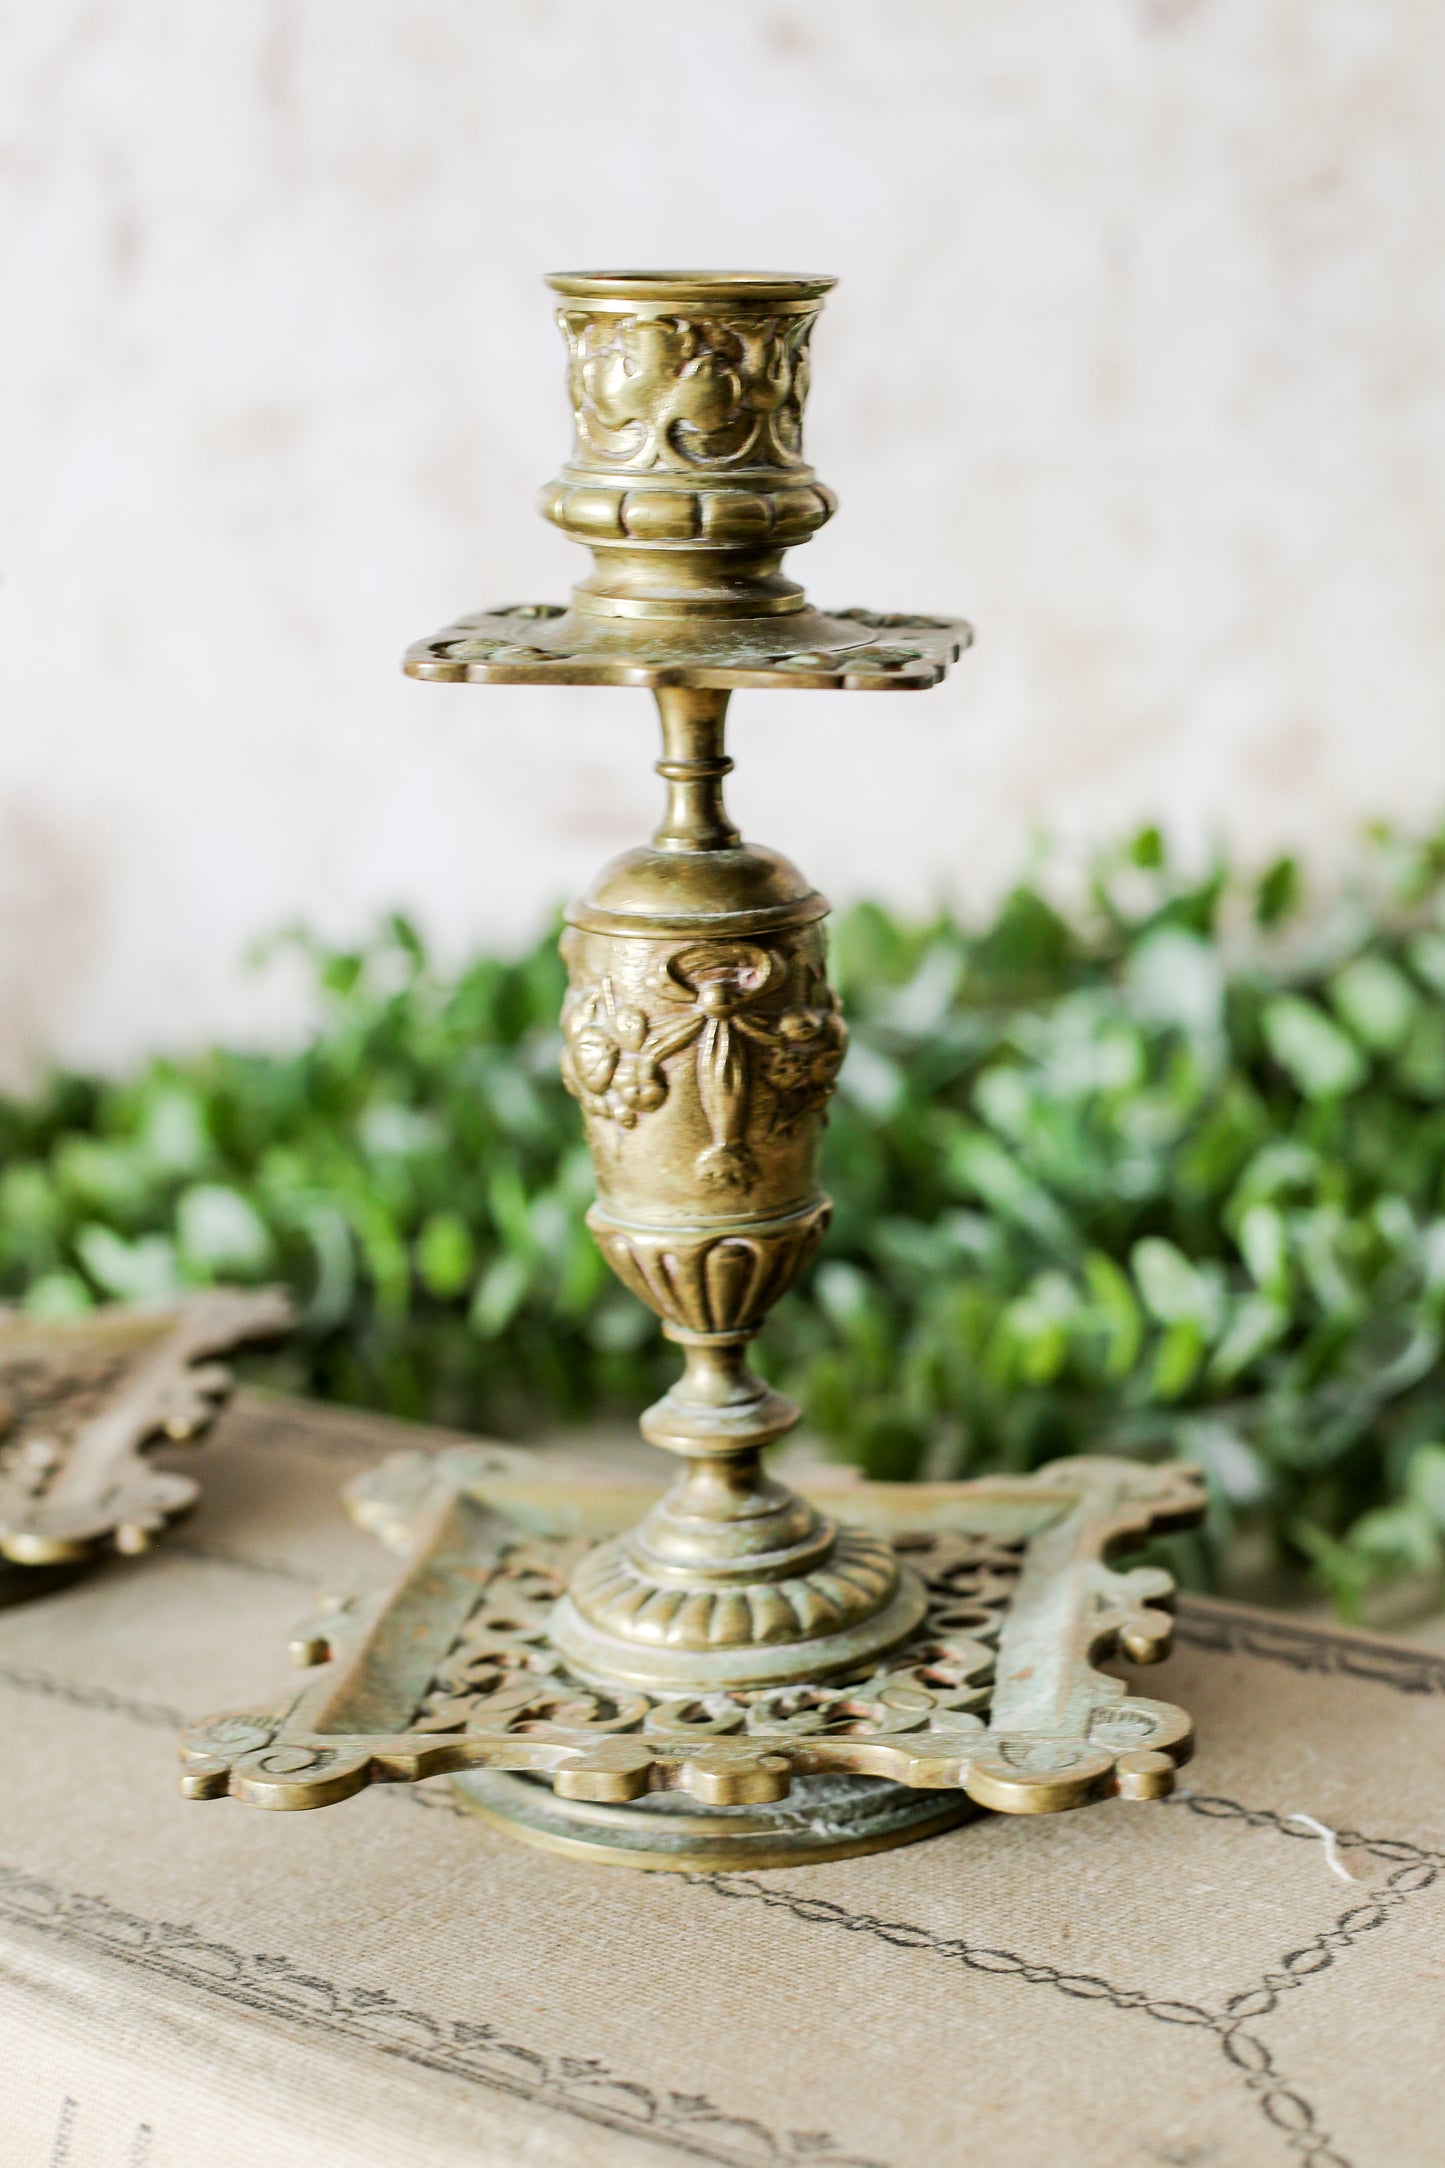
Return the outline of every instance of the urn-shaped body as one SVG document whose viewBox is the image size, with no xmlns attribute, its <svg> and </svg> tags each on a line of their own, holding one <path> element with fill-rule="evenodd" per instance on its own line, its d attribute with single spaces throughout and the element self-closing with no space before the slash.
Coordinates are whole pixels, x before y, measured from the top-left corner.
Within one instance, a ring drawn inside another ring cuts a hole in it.
<svg viewBox="0 0 1445 2168">
<path fill-rule="evenodd" d="M 562 944 L 570 981 L 563 1016 L 563 1078 L 582 1107 L 599 1190 L 591 1222 L 604 1252 L 625 1283 L 669 1323 L 687 1333 L 752 1331 L 808 1260 L 826 1224 L 828 1204 L 819 1187 L 818 1162 L 825 1112 L 847 1037 L 826 973 L 821 899 L 776 855 L 737 847 L 694 859 L 687 870 L 732 906 L 719 914 L 711 893 L 689 895 L 694 911 L 678 909 L 676 854 L 643 850 L 614 863 L 574 911 Z"/>
</svg>

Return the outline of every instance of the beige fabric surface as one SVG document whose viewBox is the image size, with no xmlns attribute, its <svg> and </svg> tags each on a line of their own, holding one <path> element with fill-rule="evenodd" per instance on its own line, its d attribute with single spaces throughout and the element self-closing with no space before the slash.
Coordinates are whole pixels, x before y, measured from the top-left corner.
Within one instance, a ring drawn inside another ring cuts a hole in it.
<svg viewBox="0 0 1445 2168">
<path fill-rule="evenodd" d="M 920 1846 L 863 1860 L 748 1874 L 645 1875 L 575 1863 L 507 1842 L 458 1809 L 445 1786 L 375 1789 L 333 1810 L 290 1816 L 176 1797 L 174 1733 L 184 1718 L 270 1699 L 287 1678 L 283 1638 L 317 1589 L 385 1578 L 386 1555 L 342 1518 L 336 1492 L 355 1469 L 426 1434 L 356 1416 L 242 1395 L 195 1462 L 205 1502 L 164 1548 L 0 1616 L 0 2161 L 4 2168 L 182 2168 L 256 2161 L 270 2168 L 410 2168 L 416 2163 L 656 2168 L 691 2162 L 848 2168 L 1270 2168 L 1295 2162 L 1426 2168 L 1445 2160 L 1438 2071 L 1445 2044 L 1445 1658 L 1200 1601 L 1182 1607 L 1177 1655 L 1145 1687 L 1193 1708 L 1202 1741 L 1181 1799 L 1029 1821 L 986 1819 Z M 1344 1832 L 1341 1879 L 1299 1812 Z"/>
</svg>

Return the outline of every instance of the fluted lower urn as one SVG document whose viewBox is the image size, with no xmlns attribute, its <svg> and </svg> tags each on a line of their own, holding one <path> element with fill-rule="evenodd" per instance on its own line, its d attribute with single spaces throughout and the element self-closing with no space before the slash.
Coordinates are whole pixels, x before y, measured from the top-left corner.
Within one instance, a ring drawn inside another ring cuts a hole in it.
<svg viewBox="0 0 1445 2168">
<path fill-rule="evenodd" d="M 761 1451 L 798 1421 L 798 1409 L 749 1371 L 746 1346 L 813 1256 L 830 1214 L 818 1175 L 822 1131 L 847 1036 L 825 972 L 824 900 L 783 856 L 742 842 L 723 808 L 725 710 L 732 688 L 920 689 L 937 682 L 968 634 L 953 620 L 813 610 L 781 559 L 829 518 L 836 502 L 803 458 L 802 428 L 812 328 L 832 279 L 771 274 L 622 273 L 556 275 L 575 436 L 570 459 L 540 499 L 544 515 L 592 550 L 595 568 L 566 606 L 506 605 L 477 613 L 410 651 L 407 669 L 429 679 L 648 685 L 661 710 L 666 811 L 650 844 L 615 859 L 567 914 L 563 1077 L 581 1105 L 599 1193 L 588 1220 L 608 1262 L 684 1351 L 681 1379 L 641 1421 L 646 1438 L 684 1457 L 683 1475 L 636 1529 L 587 1553 L 552 1621 L 552 1643 L 583 1676 L 690 1695 L 862 1674 L 920 1623 L 924 1590 L 880 1536 L 836 1525 L 762 1470 Z"/>
</svg>

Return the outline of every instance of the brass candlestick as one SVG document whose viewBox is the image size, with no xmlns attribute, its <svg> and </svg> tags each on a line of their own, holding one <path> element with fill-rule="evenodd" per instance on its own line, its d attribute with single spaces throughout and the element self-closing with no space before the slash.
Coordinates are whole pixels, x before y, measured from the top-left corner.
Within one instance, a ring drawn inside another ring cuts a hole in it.
<svg viewBox="0 0 1445 2168">
<path fill-rule="evenodd" d="M 922 1836 L 985 1805 L 1030 1813 L 1078 1803 L 1104 1789 L 1157 1796 L 1188 1746 L 1188 1719 L 1099 1676 L 1091 1658 L 1118 1643 L 1142 1660 L 1167 1646 L 1166 1574 L 1112 1574 L 1105 1551 L 1198 1515 L 1199 1489 L 1187 1474 L 1080 1460 L 1033 1479 L 903 1490 L 869 1484 L 804 1498 L 764 1472 L 761 1453 L 800 1413 L 748 1369 L 747 1346 L 816 1250 L 831 1210 L 818 1176 L 821 1135 L 847 1035 L 826 976 L 823 897 L 777 852 L 742 843 L 723 805 L 725 713 L 733 689 L 923 690 L 937 683 L 971 636 L 950 619 L 813 609 L 780 565 L 835 509 L 801 452 L 811 333 L 830 278 L 629 272 L 555 277 L 575 427 L 574 451 L 541 509 L 595 559 L 568 606 L 518 604 L 465 618 L 408 653 L 410 675 L 451 682 L 619 684 L 653 689 L 661 716 L 665 814 L 650 844 L 616 858 L 567 914 L 563 1078 L 581 1106 L 599 1191 L 588 1220 L 608 1262 L 684 1351 L 681 1378 L 641 1420 L 645 1438 L 683 1458 L 683 1473 L 639 1521 L 628 1491 L 546 1479 L 525 1457 L 484 1451 L 364 1484 L 352 1505 L 411 1561 L 386 1604 L 344 1608 L 299 1638 L 301 1659 L 340 1658 L 342 1670 L 283 1710 L 221 1720 L 190 1736 L 186 1790 L 287 1806 L 323 1805 L 369 1782 L 452 1771 L 469 1802 L 537 1840 L 649 1865 L 829 1856 Z"/>
<path fill-rule="evenodd" d="M 762 1471 L 761 1450 L 798 1422 L 799 1410 L 748 1370 L 747 1345 L 813 1254 L 831 1213 L 817 1176 L 821 1133 L 847 1036 L 825 973 L 824 900 L 779 853 L 743 844 L 723 805 L 725 717 L 731 688 L 751 683 L 924 688 L 937 682 L 971 635 L 957 622 L 905 617 L 822 616 L 780 569 L 785 547 L 809 539 L 836 507 L 802 456 L 810 338 L 830 278 L 628 274 L 556 276 L 575 428 L 574 457 L 541 498 L 543 513 L 593 552 L 595 568 L 564 613 L 526 613 L 527 642 L 516 643 L 516 613 L 469 622 L 409 657 L 412 674 L 492 681 L 625 682 L 653 687 L 661 717 L 666 808 L 652 843 L 616 859 L 568 913 L 564 1080 L 581 1105 L 600 1194 L 588 1220 L 608 1262 L 686 1352 L 681 1380 L 642 1420 L 643 1436 L 686 1460 L 676 1485 L 638 1527 L 582 1561 L 552 1627 L 556 1644 L 585 1676 L 692 1692 L 792 1684 L 849 1673 L 904 1640 L 924 1616 L 923 1585 L 877 1536 L 836 1524 Z"/>
</svg>

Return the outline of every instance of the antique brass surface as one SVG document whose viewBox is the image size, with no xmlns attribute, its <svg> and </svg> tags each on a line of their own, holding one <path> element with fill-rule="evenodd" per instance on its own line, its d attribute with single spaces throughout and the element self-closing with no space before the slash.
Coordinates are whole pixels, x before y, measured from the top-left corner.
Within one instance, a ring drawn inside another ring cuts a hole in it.
<svg viewBox="0 0 1445 2168">
<path fill-rule="evenodd" d="M 649 686 L 662 722 L 663 817 L 650 842 L 614 859 L 566 914 L 562 1074 L 580 1109 L 598 1185 L 589 1223 L 607 1262 L 683 1351 L 682 1374 L 640 1427 L 684 1464 L 674 1486 L 635 1521 L 618 1487 L 579 1504 L 474 1467 L 458 1476 L 425 1529 L 406 1520 L 414 1562 L 396 1590 L 315 1630 L 301 1652 L 339 1655 L 341 1671 L 285 1710 L 236 1719 L 193 1736 L 187 1789 L 279 1806 L 325 1805 L 366 1783 L 454 1772 L 472 1804 L 536 1840 L 656 1866 L 733 1856 L 816 1857 L 903 1841 L 984 1805 L 1014 1812 L 1054 1811 L 1109 1789 L 1149 1797 L 1167 1788 L 1189 1735 L 1180 1712 L 1129 1699 L 1089 1667 L 1101 1647 L 1162 1653 L 1167 1576 L 1114 1577 L 1101 1562 L 1108 1543 L 1198 1512 L 1198 1489 L 1180 1476 L 1083 1461 L 1034 1481 L 903 1493 L 872 1487 L 798 1494 L 764 1471 L 762 1452 L 798 1421 L 798 1409 L 748 1368 L 747 1346 L 814 1254 L 831 1211 L 819 1179 L 820 1141 L 847 1034 L 826 974 L 825 900 L 784 856 L 741 840 L 723 801 L 727 701 L 739 687 L 915 691 L 935 685 L 971 638 L 962 622 L 914 614 L 815 610 L 781 564 L 835 509 L 802 452 L 811 334 L 831 279 L 773 274 L 623 273 L 554 276 L 574 426 L 573 451 L 540 508 L 594 559 L 568 604 L 498 605 L 465 618 L 408 652 L 406 671 L 423 680 Z"/>
<path fill-rule="evenodd" d="M 211 1720 L 185 1735 L 182 1790 L 195 1799 L 231 1795 L 271 1809 L 332 1805 L 371 1784 L 454 1775 L 467 1801 L 538 1843 L 653 1867 L 834 1857 L 927 1834 L 982 1807 L 1020 1815 L 1060 1811 L 1103 1796 L 1162 1797 L 1191 1746 L 1190 1719 L 1174 1706 L 1133 1694 L 1095 1666 L 1115 1652 L 1145 1664 L 1168 1653 L 1172 1583 L 1156 1566 L 1119 1571 L 1109 1560 L 1155 1533 L 1197 1520 L 1204 1496 L 1194 1471 L 1080 1457 L 1033 1475 L 944 1485 L 820 1485 L 816 1497 L 907 1557 L 925 1593 L 924 1616 L 902 1643 L 846 1680 L 693 1693 L 603 1685 L 579 1672 L 559 1647 L 553 1624 L 569 1577 L 637 1510 L 637 1488 L 551 1468 L 527 1453 L 467 1448 L 401 1456 L 352 1486 L 351 1510 L 407 1561 L 391 1589 L 331 1604 L 292 1641 L 296 1661 L 332 1667 L 284 1703 Z M 853 1791 L 840 1778 L 876 1780 Z"/>
<path fill-rule="evenodd" d="M 799 1777 L 785 1803 L 705 1809 L 692 1808 L 685 1794 L 663 1791 L 623 1806 L 563 1799 L 538 1778 L 488 1770 L 451 1778 L 456 1798 L 483 1821 L 540 1848 L 605 1864 L 678 1871 L 795 1866 L 895 1848 L 952 1829 L 983 1811 L 965 1793 L 916 1791 L 879 1778 Z"/>
<path fill-rule="evenodd" d="M 41 1592 L 107 1550 L 139 1553 L 198 1497 L 192 1478 L 148 1465 L 143 1450 L 157 1441 L 192 1440 L 204 1430 L 230 1386 L 230 1372 L 212 1358 L 244 1342 L 276 1337 L 290 1324 L 290 1306 L 276 1289 L 249 1293 L 219 1290 L 152 1307 L 109 1307 L 72 1320 L 49 1322 L 11 1311 L 0 1315 L 0 1602 Z"/>
<path fill-rule="evenodd" d="M 971 636 L 966 625 L 932 616 L 851 608 L 821 615 L 780 569 L 784 550 L 807 539 L 832 515 L 836 500 L 802 459 L 802 413 L 807 394 L 811 331 L 832 278 L 740 273 L 556 274 L 574 423 L 574 454 L 540 499 L 543 514 L 593 552 L 595 572 L 573 590 L 570 607 L 541 603 L 501 605 L 469 615 L 409 651 L 405 668 L 414 676 L 448 681 L 585 683 L 684 688 L 919 689 L 936 684 Z"/>
<path fill-rule="evenodd" d="M 745 1347 L 813 1254 L 830 1214 L 817 1174 L 822 1127 L 847 1036 L 826 976 L 822 897 L 780 853 L 743 843 L 724 808 L 725 718 L 731 688 L 749 684 L 917 689 L 936 683 L 970 636 L 955 621 L 853 610 L 821 615 L 782 570 L 783 553 L 830 518 L 836 502 L 803 459 L 802 428 L 812 328 L 832 279 L 768 274 L 557 274 L 574 428 L 573 455 L 540 500 L 544 515 L 591 549 L 595 567 L 564 608 L 533 603 L 483 612 L 410 651 L 406 668 L 421 677 L 651 685 L 660 708 L 665 812 L 651 843 L 615 859 L 567 914 L 563 1077 L 581 1106 L 599 1189 L 589 1222 L 609 1263 L 685 1351 L 681 1379 L 643 1419 L 643 1434 L 689 1463 L 671 1494 L 634 1530 L 579 1562 L 552 1630 L 579 1673 L 642 1687 L 706 1690 L 816 1680 L 851 1671 L 905 1639 L 920 1623 L 926 1598 L 917 1576 L 865 1530 L 844 1530 L 762 1473 L 761 1450 L 797 1422 L 797 1409 L 750 1373 Z"/>
</svg>

